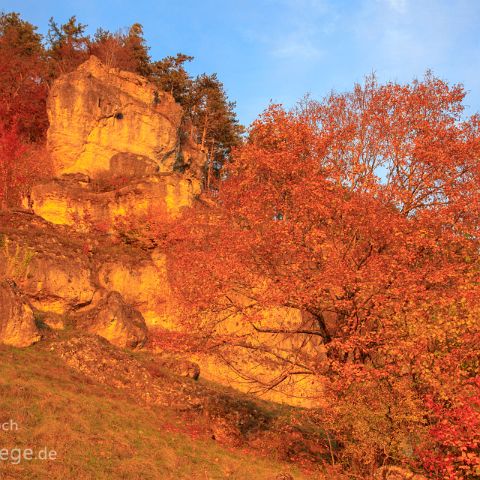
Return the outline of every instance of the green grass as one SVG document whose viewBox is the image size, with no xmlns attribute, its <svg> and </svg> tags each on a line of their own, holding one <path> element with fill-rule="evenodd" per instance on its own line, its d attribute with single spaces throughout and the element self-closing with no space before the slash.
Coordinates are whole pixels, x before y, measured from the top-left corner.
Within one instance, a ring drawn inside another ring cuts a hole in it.
<svg viewBox="0 0 480 480">
<path fill-rule="evenodd" d="M 134 479 L 244 479 L 273 480 L 280 472 L 290 472 L 296 480 L 310 478 L 294 467 L 238 450 L 224 448 L 214 441 L 206 438 L 196 439 L 182 432 L 182 420 L 172 409 L 141 405 L 123 392 L 97 384 L 74 372 L 43 348 L 33 347 L 22 350 L 0 346 L 0 424 L 11 419 L 19 425 L 19 431 L 0 431 L 0 448 L 41 449 L 46 447 L 57 452 L 58 459 L 54 461 L 24 461 L 17 465 L 0 460 L 0 479 L 93 479 L 97 480 Z"/>
</svg>

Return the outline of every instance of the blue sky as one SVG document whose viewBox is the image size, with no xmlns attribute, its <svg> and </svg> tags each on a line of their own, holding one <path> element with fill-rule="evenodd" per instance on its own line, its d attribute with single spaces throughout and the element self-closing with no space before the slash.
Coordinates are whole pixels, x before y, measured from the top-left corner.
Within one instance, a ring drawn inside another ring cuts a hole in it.
<svg viewBox="0 0 480 480">
<path fill-rule="evenodd" d="M 236 101 L 240 120 L 247 125 L 272 101 L 291 106 L 308 91 L 314 98 L 321 98 L 333 89 L 340 91 L 347 90 L 374 70 L 381 81 L 394 80 L 404 82 L 423 75 L 427 69 L 432 69 L 435 74 L 452 83 L 462 82 L 469 93 L 466 100 L 469 113 L 480 111 L 480 0 L 202 0 L 139 0 L 135 1 L 91 0 L 76 1 L 72 0 L 0 0 L 0 11 L 19 11 L 24 18 L 40 27 L 40 31 L 45 33 L 50 15 L 61 23 L 74 14 L 93 31 L 99 26 L 113 31 L 136 22 L 142 23 L 154 59 L 181 52 L 195 56 L 195 60 L 190 67 L 191 74 L 217 72 L 231 98 Z"/>
</svg>

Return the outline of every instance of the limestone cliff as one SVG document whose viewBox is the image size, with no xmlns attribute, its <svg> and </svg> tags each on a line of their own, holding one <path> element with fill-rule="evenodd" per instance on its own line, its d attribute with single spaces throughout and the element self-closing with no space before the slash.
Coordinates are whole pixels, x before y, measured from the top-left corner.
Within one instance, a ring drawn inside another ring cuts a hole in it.
<svg viewBox="0 0 480 480">
<path fill-rule="evenodd" d="M 206 157 L 199 146 L 181 135 L 182 110 L 169 93 L 159 91 L 144 78 L 132 73 L 106 67 L 94 55 L 75 71 L 60 77 L 53 84 L 47 107 L 50 124 L 48 132 L 48 148 L 52 156 L 57 178 L 34 187 L 29 198 L 23 204 L 32 208 L 35 213 L 52 223 L 67 225 L 85 231 L 96 225 L 101 225 L 112 231 L 117 220 L 127 218 L 131 221 L 153 213 L 167 220 L 177 216 L 182 208 L 191 205 L 193 200 L 200 192 L 201 174 Z"/>
<path fill-rule="evenodd" d="M 75 71 L 62 76 L 54 82 L 48 101 L 48 113 L 50 125 L 48 132 L 48 146 L 53 158 L 57 175 L 68 173 L 82 173 L 94 177 L 110 169 L 111 160 L 117 153 L 128 153 L 140 156 L 152 162 L 158 172 L 172 172 L 180 149 L 178 133 L 182 115 L 181 108 L 168 93 L 159 91 L 144 78 L 133 73 L 107 67 L 92 55 L 89 60 L 83 64 Z"/>
<path fill-rule="evenodd" d="M 26 300 L 22 316 L 11 309 L 10 318 L 21 318 L 10 325 L 31 325 L 34 314 L 39 326 L 54 330 L 68 327 L 81 332 L 94 333 L 121 347 L 140 348 L 146 344 L 158 352 L 168 353 L 169 338 L 194 337 L 185 320 L 187 313 L 182 310 L 169 282 L 170 267 L 166 253 L 142 229 L 144 217 L 153 215 L 156 221 L 168 223 L 190 205 L 200 192 L 201 166 L 205 163 L 204 153 L 193 143 L 181 144 L 179 131 L 182 111 L 169 94 L 159 92 L 141 76 L 105 67 L 93 56 L 75 71 L 59 78 L 53 85 L 48 105 L 49 118 L 48 145 L 53 157 L 57 177 L 35 186 L 25 204 L 31 213 L 7 214 L 0 212 L 0 234 L 8 238 L 14 250 L 30 252 L 28 270 L 16 281 Z M 271 359 L 272 355 L 294 355 L 303 339 L 294 340 L 286 335 L 261 334 L 248 326 L 239 315 L 230 315 L 228 321 L 204 320 L 218 324 L 214 335 L 248 337 L 253 349 L 219 346 L 214 354 L 185 351 L 180 354 L 186 359 L 197 362 L 206 377 L 246 391 L 251 387 L 245 380 L 251 370 L 267 385 L 283 374 Z M 305 396 L 318 396 L 319 386 L 308 376 L 298 376 L 295 383 L 280 382 L 278 392 L 268 391 L 268 398 L 283 401 L 302 396 L 298 402 L 305 405 Z M 261 312 L 272 325 L 294 328 L 302 322 L 302 313 L 292 308 Z M 132 221 L 143 240 L 129 237 L 123 226 Z M 268 353 L 257 347 L 263 342 L 268 346 Z M 7 260 L 0 250 L 0 265 Z M 165 339 L 155 344 L 153 337 Z M 316 351 L 319 346 L 312 343 L 311 349 Z"/>
</svg>

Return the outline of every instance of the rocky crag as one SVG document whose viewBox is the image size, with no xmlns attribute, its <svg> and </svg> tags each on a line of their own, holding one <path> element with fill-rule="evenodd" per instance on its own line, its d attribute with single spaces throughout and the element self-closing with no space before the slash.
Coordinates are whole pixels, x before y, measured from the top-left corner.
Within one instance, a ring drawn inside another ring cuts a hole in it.
<svg viewBox="0 0 480 480">
<path fill-rule="evenodd" d="M 33 317 L 51 328 L 60 329 L 70 326 L 102 336 L 117 346 L 135 348 L 145 345 L 149 326 L 171 327 L 178 315 L 168 284 L 165 255 L 157 249 L 146 249 L 119 240 L 118 235 L 111 235 L 118 223 L 124 220 L 141 222 L 147 215 L 154 215 L 166 222 L 180 214 L 182 208 L 191 204 L 200 191 L 201 171 L 206 157 L 199 147 L 187 139 L 181 139 L 182 110 L 170 94 L 158 91 L 143 78 L 132 73 L 108 68 L 93 56 L 75 71 L 61 77 L 53 84 L 47 107 L 50 124 L 47 143 L 54 165 L 55 177 L 34 187 L 29 197 L 24 199 L 24 212 L 1 214 L 0 276 L 11 279 L 21 293 L 14 293 L 12 287 L 2 283 L 2 295 L 21 297 L 26 308 L 9 306 L 11 301 L 3 303 L 10 313 L 3 317 L 16 319 L 0 328 L 1 342 L 25 347 L 40 337 L 34 331 Z"/>
<path fill-rule="evenodd" d="M 34 187 L 21 212 L 0 213 L 0 278 L 10 279 L 10 283 L 1 283 L 0 296 L 5 296 L 3 321 L 0 325 L 0 342 L 23 347 L 37 341 L 45 331 L 71 329 L 101 336 L 117 347 L 138 349 L 148 345 L 149 332 L 184 333 L 184 313 L 173 293 L 169 281 L 167 256 L 159 246 L 135 241 L 119 234 L 119 226 L 129 222 L 141 224 L 148 215 L 167 223 L 180 215 L 183 208 L 192 205 L 201 190 L 201 174 L 206 157 L 199 147 L 181 135 L 182 110 L 168 93 L 158 91 L 141 76 L 106 67 L 94 56 L 75 71 L 59 78 L 52 87 L 48 105 L 49 120 L 48 147 L 54 163 L 55 177 Z M 198 363 L 207 378 L 245 390 L 251 387 L 239 373 L 243 369 L 253 369 L 267 382 L 279 374 L 261 358 L 261 352 L 234 351 L 227 365 L 214 355 L 183 355 Z M 293 385 L 282 384 L 280 392 L 269 391 L 269 398 L 304 404 L 309 391 L 318 396 L 319 386 L 307 377 Z M 291 325 L 302 321 L 301 311 L 276 309 L 265 313 L 274 323 Z M 248 332 L 241 319 L 233 317 L 219 334 L 234 334 L 242 327 L 242 335 L 250 335 L 254 344 L 257 331 Z M 282 351 L 296 349 L 293 339 L 271 334 L 271 349 Z M 161 354 L 162 346 L 156 348 Z"/>
<path fill-rule="evenodd" d="M 38 215 L 54 224 L 62 224 L 85 230 L 94 225 L 112 225 L 120 218 L 137 218 L 152 211 L 170 218 L 178 215 L 182 207 L 191 205 L 193 199 L 200 191 L 201 170 L 205 162 L 205 156 L 198 146 L 181 135 L 182 110 L 170 94 L 158 91 L 144 78 L 132 73 L 106 67 L 93 55 L 75 71 L 59 78 L 52 87 L 47 107 L 50 124 L 47 145 L 52 157 L 56 179 L 33 188 L 30 198 L 25 200 L 25 207 L 31 208 Z"/>
</svg>

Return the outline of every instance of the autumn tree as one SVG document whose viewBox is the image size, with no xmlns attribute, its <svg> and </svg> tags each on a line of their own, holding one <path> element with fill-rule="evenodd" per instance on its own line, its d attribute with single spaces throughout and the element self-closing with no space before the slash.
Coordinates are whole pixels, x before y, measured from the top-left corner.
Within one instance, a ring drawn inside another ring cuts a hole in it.
<svg viewBox="0 0 480 480">
<path fill-rule="evenodd" d="M 142 75 L 150 77 L 151 71 L 151 63 L 146 42 L 143 36 L 143 27 L 137 23 L 131 26 L 126 32 L 121 30 L 114 33 L 102 28 L 97 29 L 93 37 L 88 40 L 88 50 L 89 54 L 95 55 L 107 66 L 133 72 Z"/>
<path fill-rule="evenodd" d="M 36 32 L 36 27 L 25 21 L 16 13 L 0 14 L 0 56 L 2 60 L 0 67 L 0 209 L 18 205 L 22 194 L 26 193 L 29 187 L 39 176 L 41 172 L 48 172 L 49 168 L 48 162 L 41 147 L 48 124 L 46 112 L 47 83 L 46 79 L 47 71 L 45 53 L 42 43 L 42 37 Z"/>
<path fill-rule="evenodd" d="M 113 33 L 100 27 L 95 33 L 89 44 L 89 53 L 97 57 L 108 67 L 131 71 L 135 69 L 135 63 L 126 48 L 124 40 L 125 36 L 120 32 Z"/>
<path fill-rule="evenodd" d="M 45 80 L 46 69 L 44 52 L 41 36 L 33 25 L 21 19 L 18 13 L 0 14 L 0 55 L 2 59 L 0 66 L 0 121 L 6 129 L 13 128 L 14 124 L 20 135 L 28 141 L 37 141 L 44 137 L 48 123 L 45 106 L 47 93 L 47 86 Z"/>
<path fill-rule="evenodd" d="M 49 157 L 42 144 L 27 143 L 24 139 L 20 128 L 17 123 L 7 126 L 0 122 L 0 210 L 20 206 L 22 198 L 28 194 L 31 186 L 40 179 L 51 174 L 51 165 Z"/>
<path fill-rule="evenodd" d="M 460 445 L 438 444 L 445 438 L 433 426 L 439 407 L 449 410 L 451 423 L 464 429 L 451 403 L 462 405 L 466 382 L 462 375 L 450 376 L 449 396 L 443 395 L 435 378 L 446 358 L 452 359 L 452 368 L 462 370 L 460 357 L 467 337 L 476 339 L 479 331 L 478 313 L 480 191 L 480 137 L 478 116 L 463 118 L 464 89 L 458 85 L 451 86 L 428 73 L 424 80 L 405 85 L 378 85 L 373 77 L 347 94 L 333 94 L 321 102 L 307 101 L 290 112 L 273 105 L 252 125 L 247 143 L 236 151 L 216 202 L 209 201 L 186 215 L 175 231 L 165 237 L 171 255 L 173 280 L 198 318 L 198 323 L 212 339 L 224 319 L 240 313 L 244 323 L 257 334 L 255 342 L 242 335 L 220 341 L 223 351 L 254 348 L 270 355 L 270 362 L 283 366 L 284 374 L 273 379 L 269 389 L 300 374 L 325 378 L 325 394 L 335 408 L 318 413 L 344 448 L 338 459 L 361 475 L 369 475 L 383 462 L 414 462 L 421 458 L 420 450 L 458 455 L 448 476 L 444 477 L 437 458 L 429 464 L 434 478 L 473 478 L 479 467 L 474 429 L 467 430 Z M 297 325 L 266 322 L 262 311 L 280 306 L 299 309 L 305 313 Z M 302 339 L 297 352 L 272 351 L 259 340 L 270 335 L 295 336 Z M 467 398 L 478 398 L 478 363 L 469 374 Z M 470 413 L 470 422 L 479 420 L 477 406 Z"/>
</svg>

